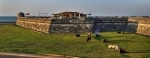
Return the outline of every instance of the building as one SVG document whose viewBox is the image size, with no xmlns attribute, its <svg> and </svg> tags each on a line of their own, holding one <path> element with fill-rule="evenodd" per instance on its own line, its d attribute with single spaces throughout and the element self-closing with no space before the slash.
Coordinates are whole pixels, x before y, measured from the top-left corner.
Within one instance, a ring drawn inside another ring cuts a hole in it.
<svg viewBox="0 0 150 58">
<path fill-rule="evenodd" d="M 65 11 L 67 12 L 55 13 L 57 14 L 52 14 L 54 18 L 60 18 L 58 19 L 69 18 L 75 18 L 73 19 L 78 18 L 86 18 L 87 16 L 87 14 L 85 14 L 77 12 L 71 12 Z"/>
</svg>

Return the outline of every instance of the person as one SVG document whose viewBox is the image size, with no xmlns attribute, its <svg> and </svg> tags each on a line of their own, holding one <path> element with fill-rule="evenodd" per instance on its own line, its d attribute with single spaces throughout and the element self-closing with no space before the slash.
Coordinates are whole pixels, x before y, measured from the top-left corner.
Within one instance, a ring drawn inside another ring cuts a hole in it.
<svg viewBox="0 0 150 58">
<path fill-rule="evenodd" d="M 91 32 L 87 32 L 88 38 L 87 37 L 87 42 L 91 41 Z"/>
<path fill-rule="evenodd" d="M 99 30 L 97 29 L 95 33 L 97 35 L 94 37 L 99 37 Z"/>
<path fill-rule="evenodd" d="M 88 37 L 91 37 L 91 32 L 87 32 Z"/>
</svg>

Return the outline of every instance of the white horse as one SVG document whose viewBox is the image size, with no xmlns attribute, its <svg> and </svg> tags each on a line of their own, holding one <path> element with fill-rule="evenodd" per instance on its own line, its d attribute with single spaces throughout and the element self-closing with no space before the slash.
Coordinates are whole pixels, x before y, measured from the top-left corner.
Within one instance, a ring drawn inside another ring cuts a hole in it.
<svg viewBox="0 0 150 58">
<path fill-rule="evenodd" d="M 118 51 L 120 50 L 118 46 L 119 45 L 108 45 L 109 52 L 111 49 L 115 49 L 113 50 Z"/>
</svg>

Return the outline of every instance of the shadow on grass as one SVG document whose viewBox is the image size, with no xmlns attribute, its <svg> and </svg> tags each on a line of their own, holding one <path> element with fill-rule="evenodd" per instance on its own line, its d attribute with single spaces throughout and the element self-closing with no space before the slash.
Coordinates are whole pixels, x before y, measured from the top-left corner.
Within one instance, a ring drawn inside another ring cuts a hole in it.
<svg viewBox="0 0 150 58">
<path fill-rule="evenodd" d="M 98 36 L 100 37 L 94 37 L 96 36 L 92 37 L 97 40 L 102 41 L 104 39 L 106 39 L 107 42 L 104 43 L 114 43 L 127 42 L 135 42 L 137 41 L 127 40 L 109 40 L 109 38 L 113 38 L 114 37 L 114 38 L 121 37 L 126 37 L 124 36 L 113 36 L 109 37 L 105 37 L 101 35 Z"/>
<path fill-rule="evenodd" d="M 94 57 L 83 56 L 83 57 L 80 58 L 103 58 L 101 57 Z"/>
<path fill-rule="evenodd" d="M 107 38 L 116 38 L 127 37 L 125 36 L 121 36 L 117 35 L 119 36 L 107 36 Z"/>
<path fill-rule="evenodd" d="M 150 41 L 146 41 L 146 42 L 150 42 Z"/>
<path fill-rule="evenodd" d="M 124 53 L 119 54 L 123 56 L 123 57 L 130 58 L 129 56 L 124 54 Z"/>
<path fill-rule="evenodd" d="M 150 53 L 150 50 L 139 50 L 135 51 L 130 51 L 126 53 Z"/>
<path fill-rule="evenodd" d="M 133 52 L 126 52 L 129 53 L 150 53 L 150 52 L 142 51 L 137 51 Z"/>
<path fill-rule="evenodd" d="M 105 37 L 104 37 L 101 35 L 99 35 L 99 37 L 94 36 L 93 38 L 100 41 L 100 40 L 105 39 L 107 38 Z"/>
<path fill-rule="evenodd" d="M 126 42 L 135 42 L 137 41 L 125 40 L 109 40 L 109 43 L 115 43 Z"/>
</svg>

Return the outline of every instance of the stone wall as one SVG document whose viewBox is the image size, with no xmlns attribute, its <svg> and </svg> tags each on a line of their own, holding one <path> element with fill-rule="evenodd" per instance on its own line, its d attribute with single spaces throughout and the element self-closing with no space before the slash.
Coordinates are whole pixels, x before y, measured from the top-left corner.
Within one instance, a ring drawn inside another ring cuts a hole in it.
<svg viewBox="0 0 150 58">
<path fill-rule="evenodd" d="M 71 33 L 69 32 L 74 33 L 84 33 L 91 30 L 91 25 L 90 21 L 86 20 L 72 19 L 55 19 L 41 18 L 17 18 L 16 26 L 17 24 L 18 26 L 34 30 L 39 31 L 45 33 Z"/>
<path fill-rule="evenodd" d="M 54 19 L 50 21 L 52 22 L 51 23 L 49 33 L 71 33 L 69 32 L 74 33 L 83 33 L 87 32 L 91 30 L 91 22 L 87 20 L 71 19 Z"/>
<path fill-rule="evenodd" d="M 127 26 L 126 27 L 125 31 L 128 32 L 136 33 L 138 27 L 138 23 L 136 22 L 128 22 Z"/>
<path fill-rule="evenodd" d="M 25 18 L 21 17 L 23 18 L 17 18 L 16 26 L 17 24 L 18 26 L 30 29 L 38 31 L 45 33 L 49 33 L 50 23 L 51 23 L 51 19 L 41 18 Z"/>
<path fill-rule="evenodd" d="M 98 28 L 101 31 L 124 31 L 136 33 L 144 35 L 146 35 L 150 36 L 150 18 L 103 18 L 95 20 L 90 19 L 90 21 L 88 20 L 71 19 L 56 19 L 40 18 L 18 18 L 16 24 L 16 25 L 26 28 L 38 31 L 45 33 L 84 33 L 88 31 L 92 31 L 94 33 Z"/>
<path fill-rule="evenodd" d="M 129 21 L 132 22 L 137 22 L 138 23 L 137 26 L 138 26 L 136 30 L 136 33 L 144 35 L 146 35 L 150 36 L 150 18 L 129 18 Z"/>
<path fill-rule="evenodd" d="M 146 35 L 150 36 L 150 18 L 138 18 L 134 17 L 136 18 L 104 18 L 98 19 L 93 22 L 93 26 L 92 28 L 93 32 L 95 32 L 97 28 L 98 29 L 101 31 L 124 31 L 129 32 L 136 33 L 144 35 Z"/>
<path fill-rule="evenodd" d="M 100 31 L 125 31 L 127 25 L 128 19 L 126 18 L 102 18 L 100 19 L 94 20 L 92 30 L 93 33 L 97 31 L 97 29 Z"/>
</svg>

